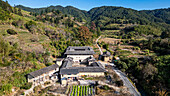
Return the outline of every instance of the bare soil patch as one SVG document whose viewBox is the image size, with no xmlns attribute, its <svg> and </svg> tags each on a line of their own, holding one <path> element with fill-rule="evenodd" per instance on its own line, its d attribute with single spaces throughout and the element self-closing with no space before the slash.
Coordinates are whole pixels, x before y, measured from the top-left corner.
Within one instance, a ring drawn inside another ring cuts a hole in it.
<svg viewBox="0 0 170 96">
<path fill-rule="evenodd" d="M 121 39 L 109 38 L 103 38 L 98 41 L 100 42 L 104 42 L 110 44 L 116 44 L 121 41 Z"/>
</svg>

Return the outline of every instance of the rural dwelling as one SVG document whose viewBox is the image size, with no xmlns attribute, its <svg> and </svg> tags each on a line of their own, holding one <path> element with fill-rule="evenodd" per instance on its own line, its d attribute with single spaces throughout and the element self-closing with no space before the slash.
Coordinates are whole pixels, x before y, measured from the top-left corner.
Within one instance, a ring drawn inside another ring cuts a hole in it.
<svg viewBox="0 0 170 96">
<path fill-rule="evenodd" d="M 74 46 L 69 46 L 66 50 L 66 52 L 64 54 L 67 56 L 65 57 L 69 57 L 73 58 L 73 62 L 78 63 L 84 62 L 87 58 L 91 57 L 92 59 L 93 55 L 94 53 L 95 55 L 95 53 L 91 47 L 87 46 L 80 46 L 82 47 Z"/>
<path fill-rule="evenodd" d="M 56 82 L 58 80 L 58 76 L 59 66 L 56 64 L 49 66 L 36 71 L 32 72 L 28 74 L 27 73 L 27 78 L 28 82 L 32 82 L 33 86 L 35 86 L 43 84 L 46 82 Z"/>
<path fill-rule="evenodd" d="M 63 64 L 60 69 L 60 73 L 59 73 L 61 77 L 61 84 L 62 84 L 66 85 L 67 83 L 67 82 L 71 81 L 75 81 L 79 80 L 82 76 L 90 76 L 94 77 L 99 76 L 104 76 L 105 69 L 104 68 L 99 62 L 95 62 L 89 63 L 84 64 L 86 66 L 82 66 L 84 65 L 82 64 L 78 65 L 76 62 L 76 66 L 73 60 L 73 58 L 69 57 L 68 57 L 64 60 Z M 92 60 L 88 60 L 86 61 L 90 61 Z"/>
<path fill-rule="evenodd" d="M 110 61 L 111 61 L 111 53 L 109 51 L 105 51 L 107 52 L 104 52 L 102 56 L 102 60 L 107 62 Z"/>
</svg>

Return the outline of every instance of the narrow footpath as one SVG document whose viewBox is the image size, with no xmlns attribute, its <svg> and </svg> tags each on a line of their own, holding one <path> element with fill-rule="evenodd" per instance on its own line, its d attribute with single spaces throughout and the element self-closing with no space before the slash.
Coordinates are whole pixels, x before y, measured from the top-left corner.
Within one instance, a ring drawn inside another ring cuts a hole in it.
<svg viewBox="0 0 170 96">
<path fill-rule="evenodd" d="M 99 48 L 101 56 L 103 53 L 101 49 L 97 43 L 98 41 L 101 37 L 101 35 L 96 41 L 97 47 Z"/>
</svg>

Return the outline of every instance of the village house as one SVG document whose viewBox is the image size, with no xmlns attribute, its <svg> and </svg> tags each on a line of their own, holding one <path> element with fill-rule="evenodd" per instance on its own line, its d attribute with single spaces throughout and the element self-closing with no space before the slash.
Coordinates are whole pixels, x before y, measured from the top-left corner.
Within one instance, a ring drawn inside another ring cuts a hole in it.
<svg viewBox="0 0 170 96">
<path fill-rule="evenodd" d="M 95 53 L 91 47 L 85 46 L 83 47 L 68 47 L 65 53 L 66 57 L 67 56 L 63 61 L 62 65 L 60 69 L 60 72 L 59 72 L 61 80 L 61 84 L 67 84 L 67 82 L 77 80 L 81 78 L 83 76 L 94 76 L 92 77 L 100 76 L 104 76 L 105 68 L 98 62 L 96 62 L 95 58 L 93 56 L 94 52 Z"/>
<path fill-rule="evenodd" d="M 74 81 L 75 79 L 75 81 L 79 79 L 83 76 L 90 76 L 94 77 L 99 76 L 104 76 L 105 69 L 104 68 L 99 62 L 93 62 L 89 64 L 89 63 L 84 64 L 83 66 L 83 64 L 77 65 L 77 63 L 75 67 L 74 63 L 75 64 L 72 60 L 72 58 L 68 57 L 70 58 L 67 58 L 65 59 L 63 64 L 60 69 L 60 73 L 59 73 L 61 77 L 61 84 L 66 84 L 68 80 L 69 81 Z"/>
<path fill-rule="evenodd" d="M 59 70 L 59 66 L 56 64 L 49 66 L 36 71 L 32 72 L 28 74 L 27 73 L 27 78 L 28 82 L 32 82 L 33 86 L 36 86 L 44 84 L 46 82 L 56 82 L 58 79 L 58 73 L 57 73 Z"/>
<path fill-rule="evenodd" d="M 72 57 L 73 58 L 73 62 L 78 63 L 84 62 L 87 58 L 91 57 L 92 58 L 94 53 L 95 53 L 91 47 L 87 46 L 83 46 L 79 47 L 75 46 L 69 46 L 66 50 L 66 52 L 64 53 L 66 56 L 67 57 Z"/>
<path fill-rule="evenodd" d="M 105 51 L 107 52 L 104 52 L 102 56 L 102 60 L 106 62 L 111 61 L 112 57 L 111 59 L 111 53 L 109 51 Z"/>
</svg>

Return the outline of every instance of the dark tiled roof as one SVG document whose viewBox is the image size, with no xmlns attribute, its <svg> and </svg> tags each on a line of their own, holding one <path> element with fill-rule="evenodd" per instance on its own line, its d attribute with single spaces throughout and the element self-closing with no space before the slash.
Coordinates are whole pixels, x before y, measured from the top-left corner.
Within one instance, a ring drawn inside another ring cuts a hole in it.
<svg viewBox="0 0 170 96">
<path fill-rule="evenodd" d="M 82 67 L 78 69 L 80 73 L 81 72 L 105 72 L 105 70 L 99 67 Z"/>
<path fill-rule="evenodd" d="M 61 69 L 60 72 L 60 74 L 78 74 L 79 73 L 78 69 Z"/>
<path fill-rule="evenodd" d="M 69 46 L 64 54 L 69 55 L 91 55 L 95 54 L 95 53 L 91 47 L 87 46 L 80 46 L 82 47 L 74 46 Z"/>
<path fill-rule="evenodd" d="M 97 62 L 97 63 L 99 67 L 104 69 L 103 65 L 99 62 Z"/>
<path fill-rule="evenodd" d="M 73 67 L 72 66 L 73 62 L 73 58 L 69 57 L 67 57 L 64 61 L 64 63 L 63 63 L 61 68 Z"/>
<path fill-rule="evenodd" d="M 100 62 L 94 62 L 90 64 L 92 65 L 90 66 L 97 67 L 104 68 Z"/>
<path fill-rule="evenodd" d="M 112 54 L 108 51 L 107 51 L 103 53 L 103 56 L 110 56 Z"/>
<path fill-rule="evenodd" d="M 56 64 L 53 64 L 53 65 L 46 67 L 36 71 L 30 73 L 27 75 L 30 75 L 34 77 L 40 76 L 41 75 L 47 72 L 54 70 L 55 69 L 60 67 Z"/>
<path fill-rule="evenodd" d="M 80 72 L 105 72 L 105 71 L 104 67 L 99 63 L 101 62 L 95 62 L 91 63 L 91 66 L 83 67 L 72 67 L 72 65 L 74 62 L 73 63 L 73 58 L 67 57 L 64 61 L 60 70 L 60 74 L 78 74 Z M 93 58 L 88 58 L 87 61 L 90 60 L 95 61 L 95 59 Z"/>
<path fill-rule="evenodd" d="M 98 66 L 97 62 L 92 62 L 94 63 L 89 64 L 94 67 L 98 67 Z"/>
<path fill-rule="evenodd" d="M 65 68 L 60 70 L 60 74 L 78 74 L 80 72 L 105 72 L 105 69 L 98 67 L 72 67 L 70 68 Z"/>
</svg>

